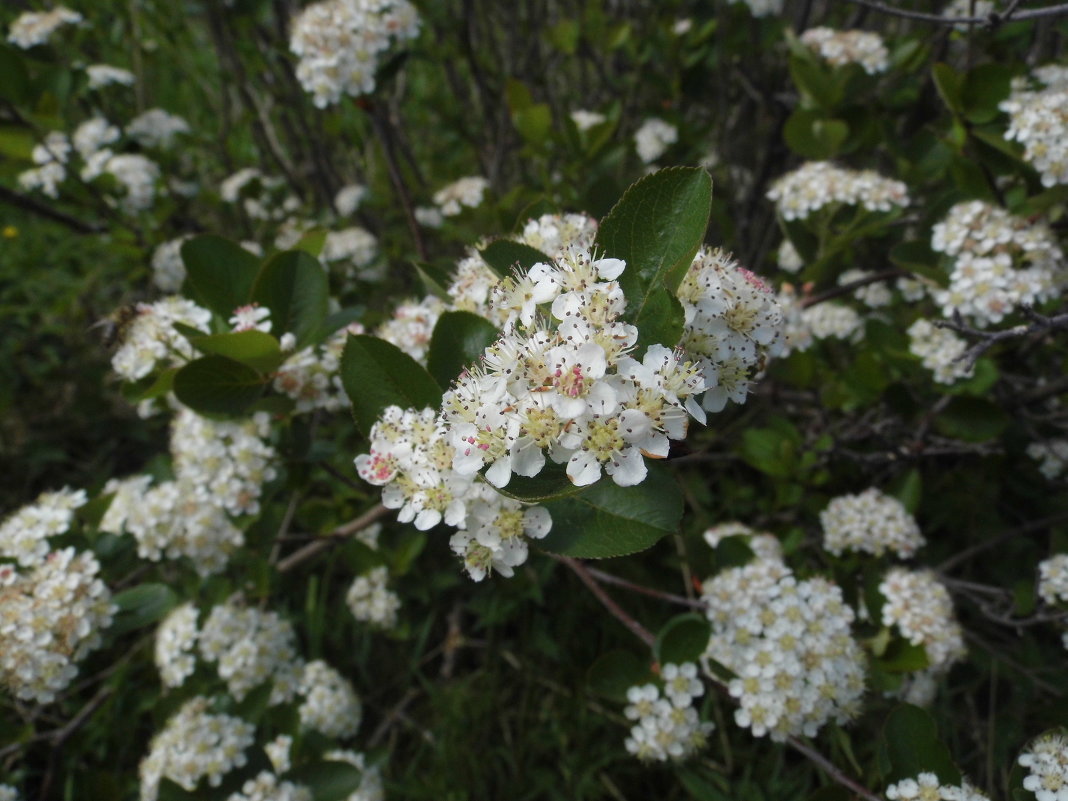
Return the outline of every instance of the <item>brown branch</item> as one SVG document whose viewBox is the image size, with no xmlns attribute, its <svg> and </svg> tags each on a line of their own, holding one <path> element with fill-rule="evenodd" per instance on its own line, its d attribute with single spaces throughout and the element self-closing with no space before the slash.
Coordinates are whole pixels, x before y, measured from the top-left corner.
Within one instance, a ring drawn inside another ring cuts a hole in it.
<svg viewBox="0 0 1068 801">
<path fill-rule="evenodd" d="M 1048 529 L 1052 525 L 1068 519 L 1068 512 L 1030 522 L 1016 528 L 1007 531 L 961 551 L 938 565 L 936 569 L 937 573 L 943 573 L 982 552 L 1020 535 L 1030 534 Z"/>
<path fill-rule="evenodd" d="M 850 294 L 854 290 L 867 285 L 897 278 L 910 276 L 911 272 L 900 269 L 890 269 L 868 275 L 863 278 L 850 282 L 802 299 L 799 304 L 803 309 L 841 296 Z"/>
<path fill-rule="evenodd" d="M 415 218 L 412 201 L 401 173 L 396 153 L 392 126 L 385 111 L 377 107 L 372 107 L 368 112 L 375 132 L 380 141 L 391 181 L 403 210 L 418 255 L 421 260 L 426 261 L 428 256 L 421 229 Z"/>
<path fill-rule="evenodd" d="M 670 602 L 679 605 L 697 609 L 706 609 L 706 603 L 675 594 L 638 584 L 595 568 L 587 568 L 590 575 L 600 582 L 620 586 L 633 591 Z"/>
<path fill-rule="evenodd" d="M 940 15 L 897 8 L 875 0 L 848 0 L 853 4 L 890 15 L 913 20 L 945 25 L 979 24 L 994 29 L 1010 21 L 1024 21 L 1068 14 L 1068 3 L 1021 11 L 1017 10 L 1018 3 L 1014 1 L 1004 13 L 993 12 L 984 16 L 966 16 L 948 17 Z"/>
<path fill-rule="evenodd" d="M 368 527 L 390 511 L 382 505 L 378 504 L 353 520 L 324 535 L 279 561 L 277 567 L 278 573 L 286 573 L 311 558 L 332 547 L 340 541 Z"/>
<path fill-rule="evenodd" d="M 869 790 L 839 769 L 828 759 L 798 738 L 792 736 L 786 739 L 787 744 L 802 754 L 828 775 L 834 781 L 868 801 L 884 801 L 879 795 Z"/>
<path fill-rule="evenodd" d="M 552 557 L 572 570 L 610 613 L 650 648 L 655 645 L 656 637 L 648 630 L 626 612 L 612 599 L 607 595 L 591 574 L 589 569 L 581 562 L 571 557 L 552 555 Z"/>
<path fill-rule="evenodd" d="M 98 224 L 86 223 L 64 212 L 55 209 L 33 198 L 4 187 L 0 185 L 0 201 L 24 210 L 36 215 L 59 223 L 78 233 L 87 235 L 100 233 L 107 229 Z"/>
<path fill-rule="evenodd" d="M 1068 312 L 1049 317 L 1037 313 L 1026 306 L 1020 311 L 1032 321 L 1030 324 L 1020 324 L 1007 329 L 991 332 L 977 329 L 964 323 L 959 313 L 955 313 L 953 320 L 938 320 L 933 323 L 938 327 L 948 329 L 979 340 L 956 359 L 971 368 L 984 353 L 995 345 L 1008 340 L 1022 338 L 1041 333 L 1068 328 Z"/>
</svg>

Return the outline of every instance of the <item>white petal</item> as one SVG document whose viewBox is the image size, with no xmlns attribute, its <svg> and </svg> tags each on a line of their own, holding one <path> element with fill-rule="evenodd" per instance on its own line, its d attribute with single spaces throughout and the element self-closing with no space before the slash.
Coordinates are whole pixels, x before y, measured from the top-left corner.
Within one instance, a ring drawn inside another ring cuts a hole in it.
<svg viewBox="0 0 1068 801">
<path fill-rule="evenodd" d="M 487 480 L 495 487 L 502 488 L 508 484 L 512 473 L 511 460 L 509 456 L 505 455 L 495 461 L 485 474 Z"/>
<path fill-rule="evenodd" d="M 632 447 L 627 447 L 621 453 L 606 464 L 605 468 L 618 486 L 633 486 L 642 482 L 647 474 L 647 469 L 640 451 Z"/>
<path fill-rule="evenodd" d="M 526 438 L 518 440 L 512 452 L 512 470 L 518 475 L 528 477 L 536 476 L 544 466 L 545 460 L 544 452 L 530 439 Z"/>
<path fill-rule="evenodd" d="M 597 272 L 601 279 L 608 281 L 616 279 L 624 270 L 627 263 L 623 260 L 615 258 L 603 258 L 595 261 L 592 266 L 596 268 Z"/>
<path fill-rule="evenodd" d="M 568 462 L 566 473 L 575 486 L 584 486 L 594 483 L 601 477 L 601 465 L 593 455 L 587 451 L 578 450 L 572 455 Z"/>
<path fill-rule="evenodd" d="M 527 510 L 524 515 L 524 531 L 527 536 L 535 539 L 539 539 L 543 537 L 551 530 L 552 524 L 552 519 L 548 510 L 541 506 L 535 506 Z"/>
</svg>

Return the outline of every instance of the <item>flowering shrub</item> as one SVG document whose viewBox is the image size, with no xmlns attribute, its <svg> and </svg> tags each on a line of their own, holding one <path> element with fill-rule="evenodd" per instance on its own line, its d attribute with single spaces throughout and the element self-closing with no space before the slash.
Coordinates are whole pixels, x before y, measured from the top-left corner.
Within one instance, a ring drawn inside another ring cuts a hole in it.
<svg viewBox="0 0 1068 801">
<path fill-rule="evenodd" d="M 1068 639 L 1068 356 L 1065 9 L 1056 3 L 692 2 L 483 4 L 394 0 L 164 4 L 102 1 L 73 8 L 29 2 L 0 12 L 0 301 L 2 308 L 0 579 L 0 799 L 104 798 L 331 801 L 399 798 L 940 799 L 1066 799 L 1063 658 Z"/>
</svg>

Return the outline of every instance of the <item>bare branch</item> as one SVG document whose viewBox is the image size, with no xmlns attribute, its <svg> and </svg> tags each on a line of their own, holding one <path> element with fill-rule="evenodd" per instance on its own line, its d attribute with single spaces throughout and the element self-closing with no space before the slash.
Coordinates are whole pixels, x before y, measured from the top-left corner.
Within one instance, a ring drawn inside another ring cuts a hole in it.
<svg viewBox="0 0 1068 801">
<path fill-rule="evenodd" d="M 1026 337 L 1055 330 L 1068 329 L 1068 312 L 1049 317 L 1037 313 L 1029 307 L 1025 307 L 1022 311 L 1025 316 L 1032 320 L 1031 324 L 1020 324 L 1007 329 L 992 332 L 978 329 L 964 323 L 958 312 L 952 320 L 939 320 L 933 322 L 937 327 L 944 328 L 960 333 L 968 337 L 979 340 L 955 360 L 963 362 L 967 367 L 972 367 L 985 352 L 1000 342 Z"/>
<path fill-rule="evenodd" d="M 370 526 L 390 510 L 379 504 L 348 523 L 343 525 L 303 547 L 278 562 L 277 569 L 279 573 L 286 573 L 311 558 L 332 547 L 340 541 Z"/>
<path fill-rule="evenodd" d="M 1025 21 L 1068 14 L 1068 3 L 1021 11 L 1018 10 L 1019 1 L 1012 2 L 1004 13 L 993 12 L 984 16 L 946 16 L 898 8 L 876 0 L 848 0 L 854 4 L 886 14 L 913 20 L 951 26 L 972 24 L 994 29 L 1010 21 Z"/>
</svg>

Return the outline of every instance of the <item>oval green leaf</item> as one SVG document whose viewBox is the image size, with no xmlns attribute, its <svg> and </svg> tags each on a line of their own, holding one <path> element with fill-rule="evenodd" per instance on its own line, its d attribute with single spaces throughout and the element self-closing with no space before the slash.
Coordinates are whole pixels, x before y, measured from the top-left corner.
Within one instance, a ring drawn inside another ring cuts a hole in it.
<svg viewBox="0 0 1068 801">
<path fill-rule="evenodd" d="M 231 317 L 235 309 L 249 302 L 251 289 L 259 269 L 259 260 L 235 242 L 213 235 L 198 235 L 184 242 L 179 250 L 187 272 L 187 283 L 195 299 L 224 319 Z"/>
<path fill-rule="evenodd" d="M 406 408 L 439 408 L 443 391 L 430 374 L 411 357 L 389 342 L 370 335 L 350 335 L 341 358 L 342 383 L 351 402 L 355 421 L 366 436 L 384 409 L 392 404 Z"/>
<path fill-rule="evenodd" d="M 449 387 L 465 368 L 479 360 L 485 349 L 497 339 L 500 333 L 497 327 L 481 316 L 465 311 L 448 311 L 440 316 L 433 331 L 428 353 L 427 364 L 428 371 L 442 388 Z"/>
<path fill-rule="evenodd" d="M 647 479 L 635 487 L 619 487 L 609 478 L 605 478 L 576 495 L 551 501 L 545 504 L 553 519 L 552 530 L 537 544 L 544 550 L 578 558 L 609 558 L 638 552 L 649 548 L 664 536 L 676 531 L 683 512 L 683 497 L 675 479 L 667 469 L 654 463 L 650 464 Z"/>
<path fill-rule="evenodd" d="M 631 652 L 623 650 L 614 650 L 603 654 L 591 665 L 587 673 L 587 681 L 591 690 L 618 703 L 625 703 L 627 690 L 631 687 L 650 683 L 654 678 L 649 665 Z"/>
<path fill-rule="evenodd" d="M 480 255 L 493 270 L 500 276 L 509 276 L 516 270 L 528 271 L 535 263 L 551 263 L 552 259 L 541 251 L 527 245 L 507 239 L 498 239 L 479 251 Z"/>
<path fill-rule="evenodd" d="M 328 315 L 329 286 L 326 273 L 317 260 L 304 251 L 286 251 L 276 255 L 263 264 L 252 286 L 251 299 L 271 310 L 272 335 L 280 339 L 287 331 L 295 336 L 297 349 L 313 343 L 323 321 Z"/>
<path fill-rule="evenodd" d="M 661 665 L 672 663 L 695 662 L 704 654 L 711 636 L 711 625 L 705 616 L 694 613 L 689 613 L 673 617 L 659 632 L 654 647 L 654 652 Z"/>
<path fill-rule="evenodd" d="M 948 749 L 938 738 L 937 727 L 932 717 L 924 709 L 908 704 L 901 704 L 893 709 L 884 724 L 881 743 L 890 764 L 889 774 L 886 778 L 887 783 L 895 782 L 908 778 L 915 778 L 922 772 L 934 772 L 941 782 L 956 785 L 961 784 L 961 774 L 954 764 Z"/>
<path fill-rule="evenodd" d="M 112 601 L 120 609 L 110 630 L 116 633 L 122 633 L 154 623 L 161 619 L 177 605 L 179 599 L 176 593 L 169 586 L 159 583 L 148 583 L 133 587 L 114 596 Z"/>
<path fill-rule="evenodd" d="M 280 365 L 284 358 L 277 340 L 270 335 L 258 330 L 250 330 L 195 337 L 190 340 L 193 345 L 203 353 L 224 356 L 246 365 L 264 373 L 272 372 Z"/>
<path fill-rule="evenodd" d="M 284 779 L 304 785 L 309 788 L 315 801 L 342 801 L 354 793 L 359 788 L 362 777 L 362 772 L 348 762 L 322 760 L 301 766 L 287 773 Z"/>
<path fill-rule="evenodd" d="M 184 366 L 175 374 L 173 386 L 175 394 L 182 403 L 199 413 L 229 416 L 241 415 L 262 395 L 265 380 L 257 371 L 246 365 L 223 356 L 211 355 L 193 361 Z"/>
</svg>

